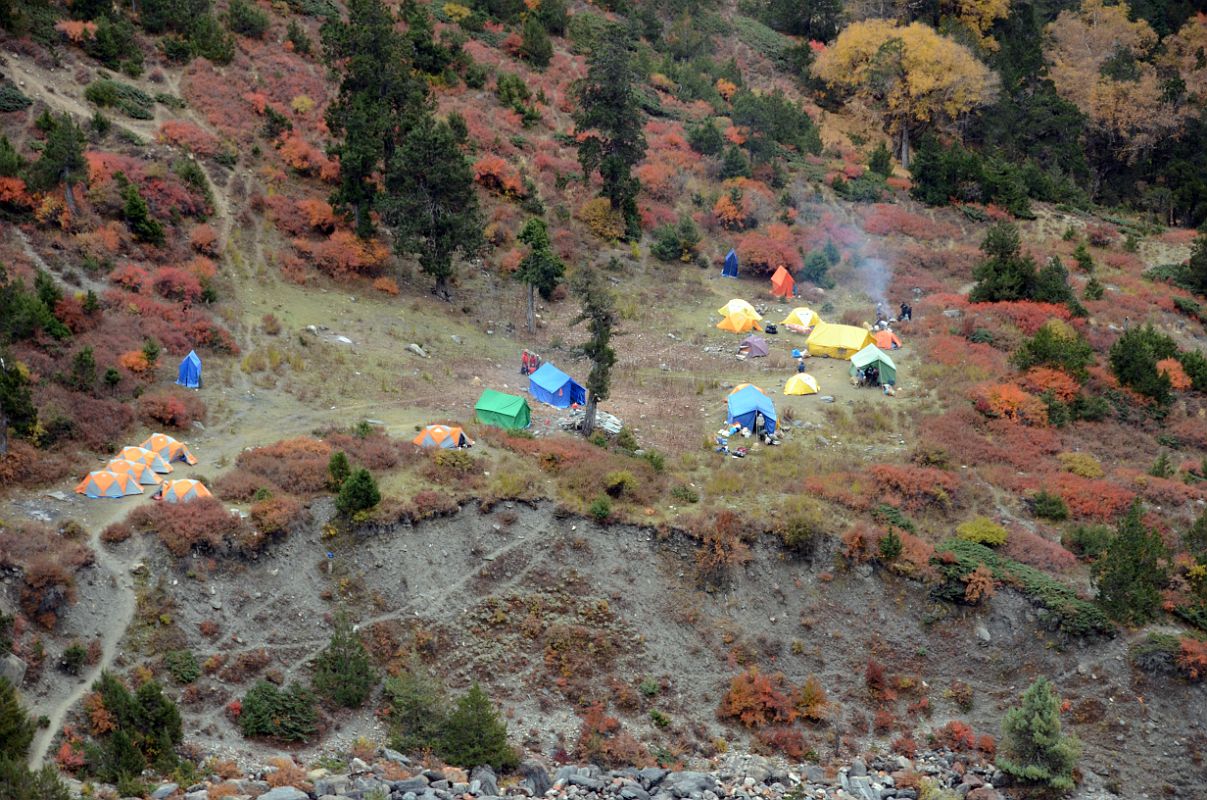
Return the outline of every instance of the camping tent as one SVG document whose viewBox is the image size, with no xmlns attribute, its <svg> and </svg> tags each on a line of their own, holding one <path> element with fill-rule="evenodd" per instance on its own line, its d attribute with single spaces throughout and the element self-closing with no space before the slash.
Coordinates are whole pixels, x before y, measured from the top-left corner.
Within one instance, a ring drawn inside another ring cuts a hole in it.
<svg viewBox="0 0 1207 800">
<path fill-rule="evenodd" d="M 732 248 L 725 258 L 722 274 L 722 277 L 728 277 L 737 278 L 739 266 L 737 254 Z"/>
<path fill-rule="evenodd" d="M 889 356 L 873 344 L 869 344 L 851 357 L 850 373 L 853 377 L 858 369 L 863 369 L 874 364 L 879 370 L 880 384 L 896 384 L 896 366 Z"/>
<path fill-rule="evenodd" d="M 187 356 L 183 359 L 179 366 L 177 384 L 190 388 L 199 388 L 201 384 L 201 370 L 202 366 L 201 361 L 195 352 L 191 350 Z"/>
<path fill-rule="evenodd" d="M 559 408 L 566 408 L 572 405 L 584 405 L 586 401 L 586 391 L 583 387 L 551 363 L 545 362 L 529 377 L 529 391 L 537 401 Z"/>
<path fill-rule="evenodd" d="M 719 322 L 716 327 L 722 330 L 734 333 L 744 333 L 754 330 L 762 330 L 760 323 L 752 317 L 744 315 L 734 315 L 726 317 Z"/>
<path fill-rule="evenodd" d="M 772 294 L 787 299 L 793 295 L 795 282 L 790 272 L 784 266 L 779 266 L 771 278 L 772 290 Z"/>
<path fill-rule="evenodd" d="M 798 326 L 802 328 L 810 328 L 822 323 L 822 320 L 818 314 L 810 309 L 805 307 L 796 307 L 780 324 Z"/>
<path fill-rule="evenodd" d="M 478 420 L 484 423 L 510 429 L 524 429 L 530 425 L 530 409 L 527 402 L 524 398 L 499 392 L 489 389 L 485 389 L 477 402 L 475 410 Z"/>
<path fill-rule="evenodd" d="M 761 414 L 764 419 L 764 426 L 767 433 L 774 433 L 777 421 L 777 415 L 774 405 L 768 396 L 757 387 L 752 384 L 730 394 L 727 401 L 728 407 L 727 422 L 737 424 L 754 431 L 757 417 Z"/>
<path fill-rule="evenodd" d="M 472 445 L 473 441 L 468 437 L 460 427 L 437 424 L 427 426 L 412 440 L 413 444 L 426 448 L 453 449 Z"/>
<path fill-rule="evenodd" d="M 120 459 L 114 459 L 107 464 L 105 469 L 114 473 L 127 474 L 141 485 L 157 485 L 161 483 L 161 479 L 146 464 Z"/>
<path fill-rule="evenodd" d="M 750 335 L 741 341 L 741 347 L 746 348 L 747 354 L 751 357 L 766 357 L 769 353 L 769 348 L 766 340 L 761 337 Z"/>
<path fill-rule="evenodd" d="M 158 454 L 165 462 L 182 461 L 189 465 L 194 465 L 198 462 L 185 444 L 165 434 L 159 433 L 153 433 L 139 446 Z"/>
<path fill-rule="evenodd" d="M 91 498 L 118 498 L 129 495 L 142 493 L 142 488 L 134 478 L 127 474 L 103 470 L 91 472 L 75 489 L 76 493 L 84 494 Z"/>
<path fill-rule="evenodd" d="M 820 323 L 813 330 L 806 342 L 809 353 L 815 356 L 824 356 L 833 358 L 848 359 L 860 350 L 873 342 L 870 332 L 862 328 L 847 325 Z"/>
<path fill-rule="evenodd" d="M 789 378 L 785 385 L 784 392 L 785 395 L 804 395 L 815 394 L 819 392 L 819 386 L 816 380 L 812 375 L 805 373 L 798 373 Z"/>
<path fill-rule="evenodd" d="M 884 350 L 896 349 L 902 347 L 902 342 L 893 331 L 886 329 L 873 333 L 873 339 L 876 346 Z"/>
<path fill-rule="evenodd" d="M 157 473 L 164 474 L 173 472 L 173 468 L 161 457 L 153 451 L 140 447 L 126 446 L 113 458 L 126 460 L 144 464 Z"/>
<path fill-rule="evenodd" d="M 742 383 L 735 386 L 729 393 L 729 397 L 749 387 L 765 395 L 767 394 L 759 387 L 750 383 Z"/>
<path fill-rule="evenodd" d="M 200 499 L 213 497 L 211 493 L 206 486 L 197 480 L 185 479 L 166 481 L 153 498 L 170 503 L 185 503 Z"/>
</svg>

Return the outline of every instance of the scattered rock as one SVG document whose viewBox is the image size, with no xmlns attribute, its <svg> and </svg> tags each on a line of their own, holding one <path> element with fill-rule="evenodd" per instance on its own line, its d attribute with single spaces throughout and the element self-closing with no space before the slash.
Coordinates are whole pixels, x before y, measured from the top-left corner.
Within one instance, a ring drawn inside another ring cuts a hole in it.
<svg viewBox="0 0 1207 800">
<path fill-rule="evenodd" d="M 422 358 L 430 358 L 426 352 L 421 346 L 416 343 L 409 343 L 406 350 Z"/>
<path fill-rule="evenodd" d="M 309 800 L 308 794 L 292 786 L 283 786 L 274 788 L 259 796 L 259 800 Z"/>
<path fill-rule="evenodd" d="M 9 653 L 0 658 L 0 678 L 6 679 L 12 686 L 19 687 L 23 681 L 27 669 L 27 665 L 22 659 L 11 653 Z"/>
<path fill-rule="evenodd" d="M 544 767 L 535 762 L 525 762 L 520 765 L 519 771 L 524 776 L 523 781 L 535 797 L 543 797 L 551 786 L 549 777 Z"/>
<path fill-rule="evenodd" d="M 991 635 L 987 628 L 984 624 L 978 624 L 975 629 L 975 633 L 978 639 L 987 644 L 991 641 Z"/>
<path fill-rule="evenodd" d="M 388 761 L 405 766 L 410 764 L 410 759 L 398 752 L 389 748 L 383 748 L 382 755 Z"/>
<path fill-rule="evenodd" d="M 473 769 L 470 775 L 471 785 L 471 792 L 481 795 L 495 796 L 499 795 L 499 788 L 497 784 L 497 779 L 491 767 L 487 766 L 480 766 Z M 477 782 L 478 788 L 476 791 L 472 788 L 472 782 Z"/>
<path fill-rule="evenodd" d="M 175 783 L 167 783 L 160 786 L 152 792 L 151 796 L 152 800 L 163 800 L 178 791 L 179 785 Z"/>
</svg>

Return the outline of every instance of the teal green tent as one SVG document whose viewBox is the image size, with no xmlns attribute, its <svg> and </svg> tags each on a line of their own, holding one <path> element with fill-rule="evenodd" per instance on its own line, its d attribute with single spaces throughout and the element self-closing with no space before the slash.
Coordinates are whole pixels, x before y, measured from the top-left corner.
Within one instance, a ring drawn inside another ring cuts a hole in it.
<svg viewBox="0 0 1207 800">
<path fill-rule="evenodd" d="M 530 425 L 530 408 L 524 398 L 486 389 L 477 402 L 475 409 L 478 420 L 484 423 L 508 429 L 524 429 Z"/>
<path fill-rule="evenodd" d="M 879 370 L 880 383 L 894 385 L 897 377 L 895 364 L 887 354 L 874 345 L 869 344 L 857 352 L 851 359 L 850 375 L 855 376 L 857 371 L 875 364 Z"/>
</svg>

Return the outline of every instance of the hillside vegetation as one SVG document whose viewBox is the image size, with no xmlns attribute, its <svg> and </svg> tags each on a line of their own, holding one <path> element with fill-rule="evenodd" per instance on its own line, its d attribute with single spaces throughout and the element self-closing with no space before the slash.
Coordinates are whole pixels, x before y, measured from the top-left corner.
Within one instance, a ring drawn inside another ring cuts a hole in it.
<svg viewBox="0 0 1207 800">
<path fill-rule="evenodd" d="M 15 688 L 46 724 L 0 761 L 0 780 L 53 783 L 24 758 L 140 796 L 162 775 L 185 786 L 288 744 L 303 758 L 386 745 L 460 766 L 510 769 L 533 754 L 612 767 L 687 764 L 734 747 L 811 763 L 937 746 L 998 767 L 1020 790 L 1201 793 L 1207 617 L 1207 17 L 1189 2 L 757 0 L 403 0 L 0 0 L 0 650 L 25 666 Z M 845 359 L 807 359 L 820 394 L 784 395 L 806 337 L 781 325 L 765 358 L 735 358 L 740 337 L 718 330 L 719 306 L 743 298 L 776 324 L 798 305 L 859 329 L 904 306 L 893 393 L 853 386 Z M 175 466 L 215 495 L 183 506 L 73 495 L 79 478 L 155 430 L 188 440 L 201 463 Z M 565 412 L 530 400 L 532 428 L 512 432 L 474 419 L 482 389 L 524 394 L 523 350 L 539 353 L 586 387 L 586 423 L 566 431 Z M 779 411 L 780 440 L 729 439 L 744 459 L 717 450 L 729 392 L 745 382 L 764 388 Z M 464 426 L 472 450 L 420 450 L 410 439 L 431 422 Z M 200 391 L 174 385 L 177 363 L 194 350 L 205 364 Z M 1026 741 L 1027 723 L 1069 728 L 1083 740 Z M 770 278 L 784 268 L 800 296 L 774 298 Z M 15 695 L 0 719 L 26 730 Z M 741 264 L 736 281 L 719 277 L 730 249 Z"/>
</svg>

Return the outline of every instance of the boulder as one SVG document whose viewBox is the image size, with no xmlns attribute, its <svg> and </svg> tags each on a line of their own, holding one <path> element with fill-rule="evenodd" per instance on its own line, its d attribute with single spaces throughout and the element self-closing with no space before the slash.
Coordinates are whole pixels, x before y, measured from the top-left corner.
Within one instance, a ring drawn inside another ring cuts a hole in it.
<svg viewBox="0 0 1207 800">
<path fill-rule="evenodd" d="M 410 760 L 405 756 L 398 752 L 389 748 L 383 748 L 382 753 L 383 757 L 390 762 L 406 766 L 410 764 Z"/>
<path fill-rule="evenodd" d="M 965 797 L 968 800 L 1001 800 L 1001 796 L 999 792 L 991 786 L 981 786 L 970 790 Z"/>
<path fill-rule="evenodd" d="M 603 781 L 586 775 L 582 775 L 577 772 L 568 776 L 567 781 L 569 785 L 580 787 L 589 791 L 597 792 L 602 790 L 605 785 Z"/>
<path fill-rule="evenodd" d="M 621 789 L 619 794 L 625 800 L 650 800 L 650 795 L 640 785 L 633 783 L 626 783 Z"/>
<path fill-rule="evenodd" d="M 861 758 L 856 758 L 851 763 L 849 770 L 849 775 L 861 777 L 867 776 L 867 767 L 865 762 Z"/>
<path fill-rule="evenodd" d="M 426 778 L 422 776 L 417 776 L 407 779 L 398 781 L 394 781 L 391 785 L 392 791 L 403 792 L 422 792 L 428 788 L 428 782 Z"/>
<path fill-rule="evenodd" d="M 543 766 L 535 762 L 528 761 L 521 764 L 519 770 L 523 776 L 523 780 L 534 796 L 541 797 L 548 791 L 551 785 L 548 773 Z"/>
<path fill-rule="evenodd" d="M 152 792 L 151 796 L 152 800 L 163 800 L 169 797 L 178 791 L 180 787 L 175 783 L 167 783 L 161 785 Z"/>
<path fill-rule="evenodd" d="M 314 781 L 314 788 L 316 795 L 337 795 L 346 794 L 350 787 L 349 776 L 341 775 L 329 776 L 320 777 Z"/>
<path fill-rule="evenodd" d="M 0 657 L 0 678 L 6 679 L 12 686 L 19 687 L 23 681 L 27 667 L 26 663 L 11 652 Z"/>
<path fill-rule="evenodd" d="M 309 800 L 308 794 L 292 786 L 283 786 L 270 789 L 267 793 L 260 795 L 259 800 Z"/>
<path fill-rule="evenodd" d="M 490 766 L 480 766 L 473 769 L 470 775 L 471 787 L 471 793 L 481 795 L 496 796 L 500 794 L 495 774 Z M 476 790 L 472 788 L 474 781 L 478 784 Z"/>
<path fill-rule="evenodd" d="M 674 797 L 681 798 L 691 797 L 695 793 L 701 793 L 715 789 L 718 781 L 710 774 L 690 771 L 671 773 L 665 779 L 666 787 Z"/>
<path fill-rule="evenodd" d="M 659 768 L 646 768 L 639 771 L 640 779 L 644 787 L 648 790 L 658 785 L 665 779 L 668 774 L 667 770 Z"/>
</svg>

